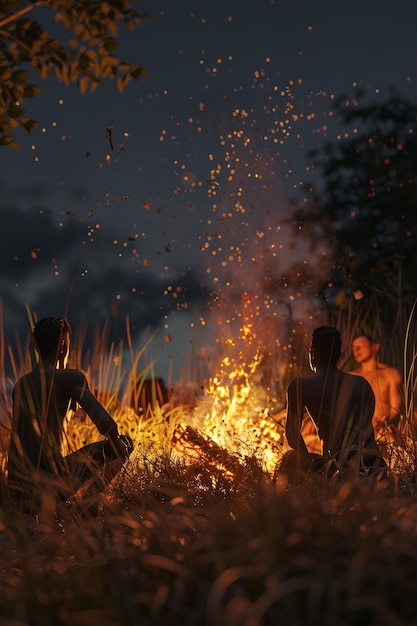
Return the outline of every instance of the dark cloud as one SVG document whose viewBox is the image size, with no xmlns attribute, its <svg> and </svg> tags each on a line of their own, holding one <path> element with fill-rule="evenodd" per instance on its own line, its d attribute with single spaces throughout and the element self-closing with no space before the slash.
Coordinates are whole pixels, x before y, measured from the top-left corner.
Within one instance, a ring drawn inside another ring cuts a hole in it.
<svg viewBox="0 0 417 626">
<path fill-rule="evenodd" d="M 18 282 L 48 268 L 54 273 L 54 268 L 64 261 L 86 236 L 86 226 L 80 222 L 68 221 L 61 227 L 54 223 L 51 212 L 43 209 L 33 209 L 30 213 L 11 207 L 1 208 L 1 219 L 3 226 L 0 233 L 0 265 L 2 269 L 2 276 L 14 282 Z"/>
<path fill-rule="evenodd" d="M 80 279 L 75 282 L 68 310 L 69 318 L 77 318 L 90 323 L 111 318 L 115 324 L 123 324 L 128 315 L 133 328 L 139 330 L 159 328 L 165 317 L 174 313 L 179 315 L 183 311 L 189 312 L 196 306 L 205 306 L 209 297 L 207 290 L 201 283 L 195 273 L 191 270 L 181 274 L 168 281 L 144 273 L 139 276 L 134 272 L 128 273 L 121 268 L 113 266 L 102 274 L 96 274 L 92 277 Z"/>
<path fill-rule="evenodd" d="M 87 323 L 91 331 L 110 319 L 112 323 L 112 337 L 116 339 L 119 331 L 124 332 L 125 321 L 128 316 L 133 327 L 139 331 L 147 329 L 158 329 L 165 319 L 173 314 L 189 313 L 196 305 L 204 308 L 209 296 L 206 288 L 193 269 L 177 271 L 172 275 L 155 276 L 149 269 L 130 261 L 128 256 L 120 257 L 112 242 L 112 233 L 104 229 L 92 241 L 88 239 L 86 222 L 65 216 L 61 226 L 54 222 L 51 211 L 35 209 L 29 213 L 12 207 L 0 208 L 3 225 L 0 234 L 0 294 L 3 306 L 4 327 L 7 334 L 26 333 L 28 329 L 27 307 L 39 317 L 50 315 L 67 315 L 73 327 L 80 323 Z"/>
<path fill-rule="evenodd" d="M 2 197 L 4 206 L 13 206 L 17 203 L 21 206 L 33 207 L 41 204 L 49 190 L 48 185 L 44 182 L 29 182 L 25 181 L 25 184 L 17 183 L 3 178 L 1 179 Z"/>
</svg>

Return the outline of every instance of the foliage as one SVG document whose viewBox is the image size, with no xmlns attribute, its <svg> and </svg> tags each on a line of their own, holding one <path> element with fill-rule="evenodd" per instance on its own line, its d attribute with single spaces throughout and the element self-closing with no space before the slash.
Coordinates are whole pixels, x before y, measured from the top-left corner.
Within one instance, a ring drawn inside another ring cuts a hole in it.
<svg viewBox="0 0 417 626">
<path fill-rule="evenodd" d="M 313 247 L 326 242 L 332 254 L 333 262 L 322 289 L 322 296 L 332 303 L 341 291 L 363 293 L 381 290 L 397 300 L 405 296 L 416 297 L 414 269 L 417 259 L 417 234 L 415 228 L 415 209 L 417 202 L 417 175 L 415 167 L 417 156 L 417 107 L 393 92 L 385 102 L 368 102 L 363 92 L 357 91 L 353 98 L 341 97 L 334 104 L 333 117 L 342 123 L 342 130 L 337 141 L 327 143 L 312 153 L 324 180 L 323 186 L 306 183 L 304 190 L 306 194 L 305 202 L 294 212 L 294 225 L 298 232 L 306 232 Z"/>
<path fill-rule="evenodd" d="M 44 81 L 51 75 L 66 85 L 76 83 L 83 94 L 110 80 L 116 80 L 118 89 L 122 91 L 130 80 L 136 79 L 145 74 L 144 68 L 139 64 L 121 59 L 117 54 L 120 38 L 120 24 L 132 31 L 143 19 L 134 6 L 140 3 L 129 0 L 107 0 L 101 3 L 94 0 L 40 0 L 28 3 L 24 0 L 7 0 L 0 5 L 0 145 L 18 147 L 13 133 L 20 127 L 29 133 L 39 123 L 26 114 L 23 105 L 43 91 L 34 81 L 34 71 Z M 43 24 L 51 24 L 50 29 Z"/>
</svg>

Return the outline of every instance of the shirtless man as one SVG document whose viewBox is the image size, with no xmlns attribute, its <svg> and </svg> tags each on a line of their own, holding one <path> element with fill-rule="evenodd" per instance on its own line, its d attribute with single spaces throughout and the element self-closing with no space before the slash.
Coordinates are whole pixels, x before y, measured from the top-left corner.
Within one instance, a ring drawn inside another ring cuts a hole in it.
<svg viewBox="0 0 417 626">
<path fill-rule="evenodd" d="M 289 482 L 294 481 L 317 465 L 321 465 L 335 458 L 340 466 L 351 467 L 351 460 L 355 468 L 381 468 L 386 467 L 375 440 L 372 424 L 375 402 L 374 395 L 369 384 L 364 378 L 354 377 L 338 369 L 337 364 L 341 351 L 341 341 L 340 334 L 335 327 L 320 326 L 313 331 L 309 355 L 312 375 L 297 377 L 290 381 L 287 391 L 286 439 L 292 450 L 284 456 L 281 470 L 287 475 Z M 303 423 L 306 413 L 310 416 L 323 443 L 322 454 L 311 454 L 307 448 L 302 431 Z"/>
<path fill-rule="evenodd" d="M 375 409 L 373 417 L 373 425 L 377 439 L 384 435 L 388 429 L 397 428 L 403 403 L 401 392 L 402 378 L 398 369 L 378 362 L 378 352 L 380 347 L 378 343 L 365 334 L 361 334 L 352 341 L 352 353 L 359 367 L 349 373 L 366 378 L 371 386 L 375 396 Z"/>
<path fill-rule="evenodd" d="M 70 329 L 66 320 L 54 317 L 46 317 L 35 324 L 32 337 L 35 348 L 39 356 L 39 361 L 32 371 L 20 378 L 13 389 L 13 413 L 11 439 L 8 460 L 8 482 L 13 499 L 20 503 L 22 511 L 28 513 L 37 513 L 46 490 L 64 500 L 70 497 L 87 481 L 95 486 L 94 493 L 114 476 L 132 450 L 132 443 L 129 437 L 120 436 L 116 422 L 106 411 L 89 389 L 85 375 L 81 371 L 66 368 L 70 349 Z M 70 404 L 75 402 L 79 404 L 95 424 L 98 430 L 106 439 L 86 446 L 66 456 L 61 454 L 61 444 L 64 420 Z"/>
</svg>

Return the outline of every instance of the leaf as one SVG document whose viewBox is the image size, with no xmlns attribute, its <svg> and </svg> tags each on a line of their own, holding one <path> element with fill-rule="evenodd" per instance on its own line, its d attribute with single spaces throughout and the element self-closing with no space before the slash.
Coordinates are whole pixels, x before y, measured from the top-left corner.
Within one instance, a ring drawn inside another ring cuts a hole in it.
<svg viewBox="0 0 417 626">
<path fill-rule="evenodd" d="M 117 49 L 118 45 L 117 41 L 111 37 L 104 42 L 103 47 L 107 53 L 111 53 L 115 51 Z"/>
<path fill-rule="evenodd" d="M 81 95 L 85 95 L 87 93 L 90 80 L 85 76 L 84 76 L 79 79 L 78 84 Z"/>
<path fill-rule="evenodd" d="M 15 149 L 19 149 L 20 147 L 16 141 L 15 140 L 13 136 L 2 135 L 4 136 L 0 136 L 0 145 L 11 147 Z"/>
<path fill-rule="evenodd" d="M 62 68 L 62 79 L 65 85 L 69 86 L 71 82 L 70 77 L 70 67 L 66 65 L 65 64 Z"/>
<path fill-rule="evenodd" d="M 16 83 L 23 83 L 27 81 L 29 74 L 29 72 L 25 70 L 22 70 L 14 72 L 13 77 L 13 81 Z"/>
<path fill-rule="evenodd" d="M 123 77 L 119 77 L 117 80 L 116 84 L 117 88 L 118 91 L 121 92 L 124 90 L 125 84 L 125 78 Z"/>
<path fill-rule="evenodd" d="M 91 61 L 87 53 L 83 52 L 80 56 L 78 62 L 78 66 L 81 71 L 88 69 L 91 63 Z"/>
<path fill-rule="evenodd" d="M 118 28 L 116 22 L 112 21 L 110 21 L 108 25 L 108 29 L 112 36 L 115 38 L 118 36 Z"/>
<path fill-rule="evenodd" d="M 8 108 L 8 114 L 10 118 L 15 119 L 22 115 L 25 111 L 24 110 L 21 106 L 16 105 L 15 103 L 11 103 Z"/>
<path fill-rule="evenodd" d="M 144 68 L 140 65 L 136 65 L 132 67 L 129 73 L 132 78 L 136 79 L 143 75 L 144 75 Z"/>
<path fill-rule="evenodd" d="M 20 124 L 28 134 L 31 134 L 32 129 L 40 126 L 40 123 L 33 119 L 26 117 L 19 120 Z"/>
<path fill-rule="evenodd" d="M 30 99 L 34 98 L 38 94 L 43 92 L 43 89 L 35 85 L 30 84 L 26 84 L 24 88 L 24 98 L 26 99 Z"/>
</svg>

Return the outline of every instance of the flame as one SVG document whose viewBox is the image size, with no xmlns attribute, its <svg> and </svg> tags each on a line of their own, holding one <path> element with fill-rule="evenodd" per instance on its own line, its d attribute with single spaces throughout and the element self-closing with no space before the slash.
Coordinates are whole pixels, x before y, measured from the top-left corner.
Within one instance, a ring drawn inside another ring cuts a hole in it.
<svg viewBox="0 0 417 626">
<path fill-rule="evenodd" d="M 250 296 L 246 294 L 243 304 L 242 324 L 236 338 L 229 336 L 224 340 L 222 350 L 229 353 L 222 356 L 215 375 L 209 378 L 205 396 L 194 410 L 191 423 L 204 438 L 207 443 L 226 452 L 242 463 L 249 459 L 255 458 L 265 471 L 273 473 L 284 451 L 284 408 L 272 415 L 275 400 L 270 397 L 263 383 L 262 365 L 263 357 L 253 325 L 254 320 Z M 184 442 L 181 434 L 172 441 L 175 448 L 192 456 L 190 448 L 196 444 L 194 436 Z M 184 427 L 182 431 L 186 439 Z"/>
<path fill-rule="evenodd" d="M 266 390 L 257 380 L 255 375 L 263 359 L 258 349 L 248 362 L 244 360 L 242 351 L 239 352 L 238 359 L 224 357 L 221 362 L 219 374 L 210 379 L 208 389 L 212 401 L 205 413 L 202 428 L 202 432 L 220 446 L 241 458 L 256 457 L 268 472 L 273 472 L 282 453 L 284 439 L 282 419 L 276 419 L 270 414 Z M 244 326 L 242 336 L 250 337 L 250 329 Z"/>
<path fill-rule="evenodd" d="M 160 406 L 156 398 L 151 407 L 141 413 L 140 408 L 130 406 L 123 401 L 109 409 L 118 423 L 119 431 L 132 437 L 138 452 L 137 459 L 142 453 L 149 460 L 152 456 L 159 457 L 163 452 L 174 453 L 188 464 L 201 464 L 214 478 L 219 474 L 228 479 L 233 479 L 246 461 L 255 459 L 266 472 L 273 473 L 285 449 L 284 436 L 284 408 L 273 412 L 273 406 L 276 402 L 262 383 L 262 367 L 263 357 L 254 340 L 256 336 L 250 323 L 244 323 L 236 340 L 228 338 L 223 346 L 232 353 L 221 358 L 216 374 L 209 378 L 204 397 L 199 399 L 194 407 L 166 405 Z M 65 432 L 61 451 L 66 454 L 95 440 L 97 436 L 96 428 L 82 410 L 69 412 L 65 425 Z"/>
</svg>

